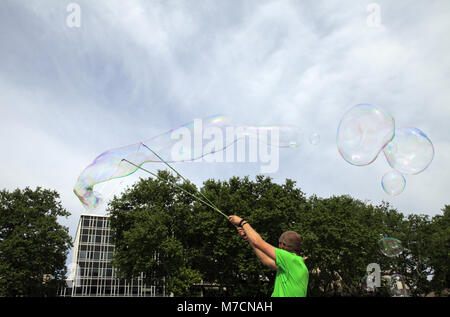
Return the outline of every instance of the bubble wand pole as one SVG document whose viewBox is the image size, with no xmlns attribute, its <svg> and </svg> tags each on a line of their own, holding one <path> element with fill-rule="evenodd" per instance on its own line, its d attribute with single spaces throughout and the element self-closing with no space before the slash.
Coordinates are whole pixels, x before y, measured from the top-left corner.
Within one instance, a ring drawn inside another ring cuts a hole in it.
<svg viewBox="0 0 450 317">
<path fill-rule="evenodd" d="M 180 186 L 176 184 L 174 184 L 174 185 L 185 193 L 193 197 L 206 205 L 210 207 L 217 212 L 218 212 L 226 218 L 228 219 L 228 216 L 226 215 L 211 203 L 211 204 L 201 199 L 188 191 L 184 189 Z M 124 161 L 154 176 L 163 181 L 167 182 L 167 180 L 152 172 L 142 167 L 131 162 L 126 159 L 122 159 L 122 161 Z"/>
<path fill-rule="evenodd" d="M 180 177 L 186 182 L 189 181 L 184 177 L 174 168 L 159 155 L 149 147 L 143 143 L 141 142 L 142 145 L 150 151 L 156 156 L 166 165 L 172 170 Z M 215 205 L 200 191 L 198 191 L 199 194 L 212 205 Z"/>
</svg>

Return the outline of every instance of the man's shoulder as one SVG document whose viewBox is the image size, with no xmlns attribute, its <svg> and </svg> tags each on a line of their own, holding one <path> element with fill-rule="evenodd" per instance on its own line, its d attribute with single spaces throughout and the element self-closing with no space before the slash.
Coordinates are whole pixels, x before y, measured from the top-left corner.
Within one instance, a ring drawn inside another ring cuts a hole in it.
<svg viewBox="0 0 450 317">
<path fill-rule="evenodd" d="M 275 248 L 276 257 L 278 258 L 282 258 L 289 261 L 298 261 L 303 264 L 304 264 L 303 258 L 300 256 L 296 254 L 283 249 Z"/>
</svg>

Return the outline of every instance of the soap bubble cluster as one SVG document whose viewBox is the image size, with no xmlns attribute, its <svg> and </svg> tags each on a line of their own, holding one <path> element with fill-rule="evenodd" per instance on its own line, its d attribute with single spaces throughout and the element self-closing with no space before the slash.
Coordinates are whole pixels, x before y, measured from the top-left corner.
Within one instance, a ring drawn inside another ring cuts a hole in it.
<svg viewBox="0 0 450 317">
<path fill-rule="evenodd" d="M 416 175 L 425 170 L 431 163 L 434 157 L 434 149 L 433 144 L 427 135 L 419 129 L 414 127 L 396 128 L 394 118 L 385 110 L 378 106 L 367 104 L 358 104 L 344 114 L 338 126 L 336 142 L 338 150 L 343 159 L 354 166 L 363 166 L 372 164 L 382 151 L 392 170 L 387 172 L 382 178 L 382 187 L 387 195 L 396 196 L 403 192 L 406 185 L 405 175 Z"/>
</svg>

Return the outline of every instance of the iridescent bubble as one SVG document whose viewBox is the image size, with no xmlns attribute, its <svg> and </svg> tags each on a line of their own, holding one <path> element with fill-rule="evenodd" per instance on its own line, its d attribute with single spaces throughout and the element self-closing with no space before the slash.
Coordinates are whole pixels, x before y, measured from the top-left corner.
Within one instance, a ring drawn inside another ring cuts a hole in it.
<svg viewBox="0 0 450 317">
<path fill-rule="evenodd" d="M 395 257 L 399 255 L 403 252 L 403 248 L 401 244 L 401 241 L 395 238 L 389 237 L 384 237 L 378 241 L 378 244 L 380 248 L 380 251 L 385 255 L 389 257 Z"/>
<path fill-rule="evenodd" d="M 198 119 L 141 142 L 108 150 L 96 157 L 93 162 L 84 169 L 77 181 L 74 188 L 74 192 L 86 209 L 97 209 L 102 202 L 102 197 L 93 189 L 97 184 L 128 176 L 137 171 L 139 167 L 146 163 L 179 162 L 223 162 L 225 153 L 225 160 L 234 162 L 236 153 L 237 161 L 244 160 L 247 153 L 250 161 L 255 160 L 260 153 L 258 145 L 263 144 L 274 147 L 283 148 L 294 148 L 299 147 L 302 141 L 302 130 L 294 126 L 239 126 L 232 123 L 226 116 L 213 116 L 202 119 Z"/>
<path fill-rule="evenodd" d="M 391 167 L 403 174 L 417 174 L 423 171 L 429 166 L 434 157 L 434 148 L 432 143 L 425 133 L 416 128 L 407 127 L 405 128 L 396 129 L 394 139 L 385 147 L 384 152 L 386 158 Z"/>
<path fill-rule="evenodd" d="M 303 142 L 303 130 L 299 127 L 290 125 L 270 126 L 247 126 L 231 125 L 226 128 L 234 131 L 237 136 L 241 134 L 249 138 L 270 146 L 274 147 L 285 148 L 296 148 L 301 146 Z M 276 132 L 277 136 L 276 138 L 270 138 L 270 134 L 274 134 L 272 133 Z M 268 136 L 267 138 L 264 136 Z"/>
<path fill-rule="evenodd" d="M 382 149 L 391 141 L 394 136 L 395 124 L 394 118 L 387 112 L 381 108 L 370 104 L 360 104 L 355 106 L 345 113 L 339 124 L 337 134 L 337 146 L 340 154 L 348 163 L 359 166 L 367 165 L 371 163 L 375 160 Z"/>
<path fill-rule="evenodd" d="M 388 172 L 382 177 L 382 182 L 381 180 L 383 190 L 389 195 L 392 196 L 396 196 L 402 193 L 404 189 L 406 184 L 406 180 L 404 176 L 396 170 L 392 170 Z"/>
</svg>

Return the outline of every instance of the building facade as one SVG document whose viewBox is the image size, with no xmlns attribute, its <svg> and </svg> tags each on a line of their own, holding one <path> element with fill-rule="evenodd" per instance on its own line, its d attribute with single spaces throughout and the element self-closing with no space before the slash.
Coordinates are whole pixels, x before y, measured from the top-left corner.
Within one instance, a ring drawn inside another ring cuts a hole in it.
<svg viewBox="0 0 450 317">
<path fill-rule="evenodd" d="M 111 240 L 110 227 L 110 221 L 108 216 L 100 215 L 83 214 L 80 218 L 75 238 L 72 261 L 69 271 L 70 275 L 66 282 L 67 286 L 59 291 L 59 296 L 66 296 L 70 297 L 83 296 L 102 296 L 106 297 L 113 296 L 132 296 L 134 297 L 167 296 L 163 280 L 151 285 L 146 284 L 146 279 L 143 273 L 138 277 L 131 280 L 125 280 L 118 277 L 116 269 L 112 266 L 111 262 L 114 251 L 114 245 Z"/>
</svg>

